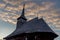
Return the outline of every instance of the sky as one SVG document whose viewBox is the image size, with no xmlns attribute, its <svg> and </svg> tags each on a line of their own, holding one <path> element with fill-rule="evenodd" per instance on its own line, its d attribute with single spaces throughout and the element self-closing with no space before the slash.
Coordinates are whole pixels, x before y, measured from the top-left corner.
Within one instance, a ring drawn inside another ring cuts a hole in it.
<svg viewBox="0 0 60 40">
<path fill-rule="evenodd" d="M 51 28 L 55 33 L 59 35 L 55 40 L 60 40 L 60 0 L 0 0 L 0 39 L 1 39 L 12 33 L 16 28 L 17 19 L 21 14 L 23 6 L 24 3 L 25 5 L 25 15 L 28 20 L 30 20 L 36 17 L 40 17 L 39 18 L 43 17 L 43 18 L 46 22 Z"/>
</svg>

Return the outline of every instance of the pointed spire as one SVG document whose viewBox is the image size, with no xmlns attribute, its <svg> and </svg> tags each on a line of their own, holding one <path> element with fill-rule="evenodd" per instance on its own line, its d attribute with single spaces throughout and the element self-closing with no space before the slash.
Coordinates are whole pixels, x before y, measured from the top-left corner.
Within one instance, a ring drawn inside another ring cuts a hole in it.
<svg viewBox="0 0 60 40">
<path fill-rule="evenodd" d="M 21 16 L 16 20 L 19 20 L 21 18 L 25 20 L 27 20 L 24 13 L 26 12 L 24 12 L 25 10 L 25 5 L 24 3 L 23 8 Z"/>
<path fill-rule="evenodd" d="M 25 8 L 24 10 L 25 7 L 25 4 L 24 3 L 23 8 L 21 16 L 25 16 L 24 15 Z"/>
</svg>

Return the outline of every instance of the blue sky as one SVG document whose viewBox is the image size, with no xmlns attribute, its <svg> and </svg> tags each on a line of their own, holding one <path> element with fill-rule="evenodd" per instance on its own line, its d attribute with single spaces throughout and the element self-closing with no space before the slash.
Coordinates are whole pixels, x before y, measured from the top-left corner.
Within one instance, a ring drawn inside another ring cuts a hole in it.
<svg viewBox="0 0 60 40">
<path fill-rule="evenodd" d="M 60 35 L 60 0 L 0 0 L 0 39 L 1 39 L 6 36 L 13 32 L 15 30 L 16 26 L 16 24 L 17 20 L 16 20 L 21 14 L 21 13 L 23 6 L 24 2 L 26 4 L 25 7 L 25 15 L 28 20 L 32 20 L 30 19 L 37 17 L 37 13 L 39 18 L 43 17 L 44 19 L 51 28 L 59 35 Z M 59 37 L 54 40 L 59 40 L 60 36 Z"/>
</svg>

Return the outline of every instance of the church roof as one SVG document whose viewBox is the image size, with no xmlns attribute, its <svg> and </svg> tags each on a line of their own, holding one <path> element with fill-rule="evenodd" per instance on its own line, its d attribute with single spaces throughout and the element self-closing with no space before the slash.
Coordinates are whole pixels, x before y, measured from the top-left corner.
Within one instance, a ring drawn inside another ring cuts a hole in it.
<svg viewBox="0 0 60 40">
<path fill-rule="evenodd" d="M 22 27 L 15 30 L 13 33 L 6 37 L 7 39 L 7 37 L 11 37 L 16 35 L 24 33 L 28 33 L 39 32 L 50 32 L 55 34 L 52 30 L 43 19 L 44 18 L 38 19 L 37 17 L 29 21 L 22 25 Z"/>
</svg>

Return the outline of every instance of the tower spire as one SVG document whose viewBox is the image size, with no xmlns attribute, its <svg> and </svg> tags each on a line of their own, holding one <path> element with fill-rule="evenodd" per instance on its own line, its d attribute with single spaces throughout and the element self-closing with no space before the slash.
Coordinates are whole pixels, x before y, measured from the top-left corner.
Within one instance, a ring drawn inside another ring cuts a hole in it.
<svg viewBox="0 0 60 40">
<path fill-rule="evenodd" d="M 21 16 L 16 20 L 18 20 L 22 18 L 22 19 L 27 20 L 25 16 L 25 11 L 24 13 L 25 9 L 25 5 L 24 3 L 23 8 Z"/>
<path fill-rule="evenodd" d="M 24 16 L 25 7 L 25 3 L 23 6 L 23 8 L 21 16 Z"/>
</svg>

